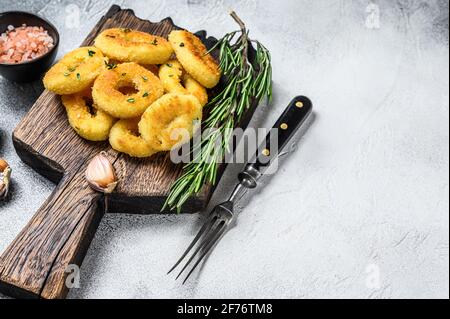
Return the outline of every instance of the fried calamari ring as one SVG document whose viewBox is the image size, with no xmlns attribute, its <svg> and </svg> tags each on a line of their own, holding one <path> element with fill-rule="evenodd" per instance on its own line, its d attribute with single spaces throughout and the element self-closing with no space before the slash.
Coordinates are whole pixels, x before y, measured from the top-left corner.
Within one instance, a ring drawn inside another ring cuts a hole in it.
<svg viewBox="0 0 450 319">
<path fill-rule="evenodd" d="M 139 124 L 139 131 L 143 139 L 147 141 L 153 149 L 160 151 L 166 151 L 170 150 L 175 146 L 188 141 L 193 136 L 194 126 L 196 120 L 200 121 L 202 117 L 202 107 L 197 99 L 192 95 L 176 94 L 170 93 L 163 96 L 152 104 L 144 113 Z"/>
<path fill-rule="evenodd" d="M 187 91 L 188 92 L 196 97 L 199 101 L 202 107 L 208 103 L 208 95 L 206 89 L 198 82 L 188 74 L 183 74 L 183 76 L 182 80 Z"/>
<path fill-rule="evenodd" d="M 117 65 L 115 68 L 102 72 L 95 81 L 92 93 L 94 101 L 99 108 L 117 118 L 131 118 L 138 117 L 157 99 L 163 95 L 163 87 L 158 77 L 148 70 L 135 63 L 131 62 Z"/>
<path fill-rule="evenodd" d="M 221 77 L 221 73 L 218 65 L 214 59 L 210 54 L 207 54 L 207 49 L 200 39 L 190 32 L 183 30 L 177 30 L 171 32 L 168 37 L 178 59 L 186 71 L 197 81 L 206 88 L 211 88 L 217 85 Z"/>
<path fill-rule="evenodd" d="M 104 53 L 106 55 L 116 60 L 126 62 L 134 62 L 142 64 L 161 64 L 167 61 L 173 53 L 173 50 L 170 44 L 166 39 L 143 32 L 121 28 L 113 28 L 102 31 L 95 40 L 95 46 L 101 49 Z"/>
<path fill-rule="evenodd" d="M 191 94 L 195 96 L 203 107 L 208 101 L 208 97 L 206 89 L 189 75 L 184 71 L 182 65 L 176 60 L 171 60 L 166 63 L 160 66 L 159 73 L 159 77 L 166 92 L 170 93 L 187 94 Z"/>
<path fill-rule="evenodd" d="M 117 151 L 125 153 L 133 157 L 148 157 L 152 155 L 156 152 L 146 141 L 139 136 L 138 127 L 138 123 L 141 118 L 136 118 L 132 119 L 123 119 L 118 121 L 112 128 L 110 132 L 109 141 L 113 149 Z"/>
<path fill-rule="evenodd" d="M 71 94 L 80 92 L 89 87 L 104 68 L 105 64 L 105 58 L 103 54 L 98 48 L 92 47 L 81 47 L 67 54 L 46 73 L 43 80 L 45 88 L 57 94 Z"/>
<path fill-rule="evenodd" d="M 97 109 L 96 105 L 89 102 L 92 100 L 91 92 L 90 88 L 81 92 L 70 95 L 64 95 L 61 97 L 63 105 L 65 106 L 69 122 L 72 128 L 82 137 L 91 141 L 103 141 L 108 139 L 110 130 L 116 120 L 113 117 L 101 110 Z"/>
</svg>

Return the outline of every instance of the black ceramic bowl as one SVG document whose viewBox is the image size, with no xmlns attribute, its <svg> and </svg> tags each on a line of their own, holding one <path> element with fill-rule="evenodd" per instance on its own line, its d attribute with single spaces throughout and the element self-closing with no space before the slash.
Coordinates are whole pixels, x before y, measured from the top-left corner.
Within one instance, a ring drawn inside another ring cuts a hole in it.
<svg viewBox="0 0 450 319">
<path fill-rule="evenodd" d="M 34 26 L 43 27 L 54 40 L 54 46 L 45 54 L 33 60 L 21 63 L 10 64 L 4 63 L 0 63 L 0 75 L 10 80 L 18 82 L 29 82 L 37 79 L 50 68 L 56 56 L 59 43 L 59 34 L 55 27 L 48 21 L 38 16 L 31 13 L 16 11 L 12 11 L 8 12 L 0 13 L 0 34 L 6 32 L 8 25 L 12 25 L 16 27 L 22 26 L 22 24 L 26 24 L 28 26 Z"/>
</svg>

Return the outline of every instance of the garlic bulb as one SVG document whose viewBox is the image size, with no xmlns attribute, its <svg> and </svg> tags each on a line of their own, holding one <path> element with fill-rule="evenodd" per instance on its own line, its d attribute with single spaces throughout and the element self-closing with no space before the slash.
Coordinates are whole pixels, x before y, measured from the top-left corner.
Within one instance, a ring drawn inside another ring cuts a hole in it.
<svg viewBox="0 0 450 319">
<path fill-rule="evenodd" d="M 94 157 L 91 161 L 87 167 L 85 174 L 86 179 L 91 187 L 95 190 L 104 193 L 110 193 L 114 190 L 117 185 L 117 179 L 114 168 L 106 156 L 105 152 L 101 152 L 101 153 Z"/>
<path fill-rule="evenodd" d="M 8 163 L 4 160 L 0 158 L 0 201 L 5 200 L 8 194 L 10 181 L 11 171 L 12 171 Z"/>
</svg>

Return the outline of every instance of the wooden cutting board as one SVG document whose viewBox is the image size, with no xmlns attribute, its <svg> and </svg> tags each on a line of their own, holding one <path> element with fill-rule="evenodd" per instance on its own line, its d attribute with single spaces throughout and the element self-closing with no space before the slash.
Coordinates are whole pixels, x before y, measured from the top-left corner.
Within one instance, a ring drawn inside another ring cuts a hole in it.
<svg viewBox="0 0 450 319">
<path fill-rule="evenodd" d="M 13 132 L 13 142 L 17 152 L 23 161 L 58 185 L 52 194 L 17 237 L 0 257 L 0 290 L 8 295 L 18 297 L 51 298 L 64 298 L 69 291 L 65 282 L 72 264 L 80 266 L 105 210 L 106 199 L 109 212 L 122 213 L 159 213 L 171 185 L 181 173 L 181 166 L 172 164 L 168 154 L 159 154 L 147 159 L 135 159 L 112 150 L 108 143 L 93 143 L 80 138 L 69 125 L 60 97 L 46 90 Z M 137 18 L 132 10 L 123 10 L 115 4 L 92 30 L 82 45 L 92 45 L 95 37 L 101 30 L 113 27 L 124 27 L 139 30 L 166 37 L 172 29 L 180 29 L 175 26 L 170 18 L 154 23 Z M 88 161 L 101 151 L 105 151 L 116 169 L 119 179 L 119 184 L 114 194 L 105 198 L 90 189 L 85 181 L 84 172 Z M 212 186 L 206 185 L 198 196 L 191 198 L 184 207 L 184 212 L 193 213 L 205 207 L 213 190 Z M 253 105 L 240 127 L 246 127 L 257 105 Z M 197 33 L 207 45 L 217 40 L 206 37 L 206 32 Z M 223 165 L 219 173 L 223 173 Z"/>
</svg>

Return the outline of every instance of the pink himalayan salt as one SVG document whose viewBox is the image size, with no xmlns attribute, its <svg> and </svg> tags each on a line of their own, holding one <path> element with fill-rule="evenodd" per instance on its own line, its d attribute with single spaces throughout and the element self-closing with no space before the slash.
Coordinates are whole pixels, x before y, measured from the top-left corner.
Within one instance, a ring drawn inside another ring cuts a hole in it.
<svg viewBox="0 0 450 319">
<path fill-rule="evenodd" d="M 41 27 L 33 27 L 24 25 L 16 28 L 11 25 L 8 26 L 6 32 L 0 35 L 0 63 L 20 63 L 32 60 L 48 52 L 54 45 L 53 38 L 48 35 L 48 32 Z"/>
</svg>

